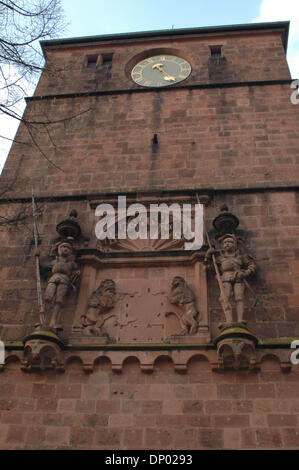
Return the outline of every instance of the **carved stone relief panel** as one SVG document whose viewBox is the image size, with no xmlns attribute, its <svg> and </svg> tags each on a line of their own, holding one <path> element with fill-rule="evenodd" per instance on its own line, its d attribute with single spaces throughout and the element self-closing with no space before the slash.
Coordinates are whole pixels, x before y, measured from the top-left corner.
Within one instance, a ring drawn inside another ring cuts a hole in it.
<svg viewBox="0 0 299 470">
<path fill-rule="evenodd" d="M 156 267 L 152 266 L 136 268 L 98 269 L 93 266 L 85 266 L 82 275 L 82 282 L 74 324 L 72 342 L 75 337 L 83 337 L 85 342 L 93 338 L 93 342 L 126 343 L 170 343 L 175 342 L 198 343 L 202 344 L 210 341 L 207 316 L 205 271 L 202 263 L 197 262 L 189 266 Z M 182 289 L 179 295 L 174 294 L 174 280 L 180 280 Z M 107 290 L 103 292 L 104 285 L 107 284 Z"/>
</svg>

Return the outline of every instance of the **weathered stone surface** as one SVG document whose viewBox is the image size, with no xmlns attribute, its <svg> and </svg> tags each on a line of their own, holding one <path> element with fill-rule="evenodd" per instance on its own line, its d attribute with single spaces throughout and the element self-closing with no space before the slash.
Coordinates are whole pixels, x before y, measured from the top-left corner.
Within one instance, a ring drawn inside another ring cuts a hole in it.
<svg viewBox="0 0 299 470">
<path fill-rule="evenodd" d="M 290 79 L 282 38 L 286 25 L 236 32 L 232 34 L 205 34 L 109 41 L 48 47 L 47 57 L 60 71 L 58 76 L 42 76 L 36 91 L 36 98 L 28 100 L 25 115 L 32 120 L 55 119 L 56 123 L 40 130 L 38 136 L 40 147 L 54 163 L 63 168 L 62 173 L 42 157 L 21 124 L 1 178 L 2 187 L 10 187 L 1 199 L 1 216 L 12 218 L 25 213 L 27 227 L 31 222 L 31 188 L 33 183 L 41 214 L 38 218 L 40 260 L 53 257 L 55 227 L 75 209 L 81 230 L 74 247 L 81 269 L 81 284 L 72 288 L 69 282 L 73 269 L 66 271 L 69 292 L 55 293 L 59 305 L 52 316 L 53 326 L 58 326 L 60 313 L 63 329 L 51 350 L 47 349 L 41 359 L 43 342 L 29 345 L 38 361 L 24 360 L 23 340 L 32 334 L 38 315 L 34 256 L 31 231 L 21 225 L 0 226 L 0 336 L 7 343 L 6 362 L 0 373 L 0 445 L 1 449 L 240 449 L 298 449 L 299 411 L 297 366 L 290 367 L 290 341 L 299 335 L 298 197 L 294 188 L 298 186 L 299 142 L 298 107 L 290 102 Z M 137 243 L 99 243 L 95 235 L 95 209 L 102 201 L 114 203 L 118 194 L 126 194 L 130 203 L 196 202 L 196 191 L 204 207 L 205 225 L 214 243 L 213 221 L 225 203 L 240 222 L 234 229 L 256 261 L 257 271 L 250 281 L 251 291 L 245 289 L 239 317 L 258 340 L 251 344 L 230 337 L 219 352 L 225 366 L 220 369 L 215 339 L 219 334 L 218 324 L 227 321 L 220 305 L 217 281 L 204 268 L 203 261 L 207 246 L 194 255 L 184 253 L 182 240 L 173 244 L 142 240 Z M 142 89 L 130 80 L 130 62 L 150 49 L 171 50 L 187 58 L 193 67 L 190 77 L 179 85 L 161 89 Z M 93 305 L 89 298 L 106 278 L 115 282 L 117 300 L 112 302 L 108 312 L 96 310 L 94 318 L 103 314 L 104 324 L 99 327 L 98 335 L 84 335 L 81 319 Z M 192 312 L 199 311 L 196 324 L 191 320 L 184 332 L 179 319 L 187 305 L 169 301 L 171 281 L 177 276 L 182 277 L 192 292 Z M 210 59 L 210 47 L 221 41 L 223 56 L 219 62 Z M 102 70 L 100 55 L 114 52 L 110 70 Z M 86 55 L 96 52 L 99 56 L 99 67 L 88 68 Z M 42 276 L 42 291 L 46 290 L 49 278 Z"/>
</svg>

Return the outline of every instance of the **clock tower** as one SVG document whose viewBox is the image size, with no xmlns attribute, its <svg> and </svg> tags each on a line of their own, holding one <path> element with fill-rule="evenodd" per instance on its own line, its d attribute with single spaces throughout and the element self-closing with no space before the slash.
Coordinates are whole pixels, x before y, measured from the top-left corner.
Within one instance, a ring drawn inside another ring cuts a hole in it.
<svg viewBox="0 0 299 470">
<path fill-rule="evenodd" d="M 27 107 L 1 178 L 3 223 L 1 227 L 1 297 L 0 334 L 6 357 L 2 372 L 0 448 L 49 449 L 290 449 L 298 447 L 298 410 L 295 391 L 299 375 L 294 341 L 299 340 L 298 251 L 298 111 L 286 58 L 288 22 L 267 23 L 131 33 L 41 41 L 46 65 L 33 97 L 27 98 Z"/>
</svg>

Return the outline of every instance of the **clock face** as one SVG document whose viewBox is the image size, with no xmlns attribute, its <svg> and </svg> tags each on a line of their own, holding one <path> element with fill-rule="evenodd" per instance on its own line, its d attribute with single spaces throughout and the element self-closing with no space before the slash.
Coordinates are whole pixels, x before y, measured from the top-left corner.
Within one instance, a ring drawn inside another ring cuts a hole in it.
<svg viewBox="0 0 299 470">
<path fill-rule="evenodd" d="M 139 62 L 132 70 L 131 75 L 133 81 L 142 86 L 151 87 L 165 87 L 185 80 L 191 74 L 191 66 L 187 61 L 179 57 L 168 55 L 157 55 L 145 59 Z"/>
</svg>

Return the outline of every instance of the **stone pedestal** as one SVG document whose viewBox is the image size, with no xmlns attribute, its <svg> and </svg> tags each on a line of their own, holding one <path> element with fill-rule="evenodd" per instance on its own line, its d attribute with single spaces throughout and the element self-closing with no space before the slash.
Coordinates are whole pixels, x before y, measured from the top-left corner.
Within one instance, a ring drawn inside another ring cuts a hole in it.
<svg viewBox="0 0 299 470">
<path fill-rule="evenodd" d="M 257 359 L 255 347 L 258 343 L 258 339 L 247 329 L 246 322 L 242 322 L 238 323 L 228 323 L 219 326 L 221 332 L 214 341 L 217 346 L 217 354 L 218 362 L 214 365 L 214 369 L 232 369 L 236 370 L 243 369 L 249 369 L 253 370 L 257 368 Z"/>
<path fill-rule="evenodd" d="M 24 351 L 22 365 L 22 370 L 26 371 L 37 370 L 49 370 L 47 369 L 63 370 L 63 362 L 61 353 L 64 347 L 64 344 L 60 337 L 57 335 L 56 330 L 46 326 L 39 326 L 34 331 L 24 338 L 23 342 L 24 344 Z"/>
</svg>

